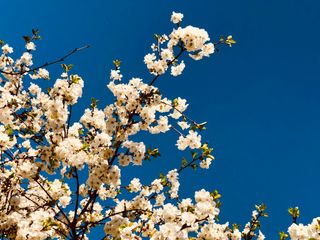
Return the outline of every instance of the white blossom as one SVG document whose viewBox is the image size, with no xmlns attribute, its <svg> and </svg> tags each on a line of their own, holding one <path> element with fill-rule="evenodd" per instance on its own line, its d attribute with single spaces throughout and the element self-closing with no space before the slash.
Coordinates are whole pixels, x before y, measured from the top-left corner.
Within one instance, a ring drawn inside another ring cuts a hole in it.
<svg viewBox="0 0 320 240">
<path fill-rule="evenodd" d="M 171 22 L 175 23 L 176 24 L 181 22 L 183 17 L 183 14 L 181 13 L 177 13 L 173 11 L 171 17 Z"/>
<path fill-rule="evenodd" d="M 171 69 L 171 75 L 176 76 L 181 75 L 185 67 L 184 61 L 181 61 L 181 63 L 175 66 L 172 66 Z"/>
<path fill-rule="evenodd" d="M 25 46 L 27 50 L 36 50 L 36 44 L 35 46 L 34 42 L 30 42 L 26 43 L 26 46 Z"/>
<path fill-rule="evenodd" d="M 1 49 L 2 49 L 3 53 L 4 54 L 8 54 L 13 53 L 13 48 L 11 47 L 7 44 L 6 44 L 4 45 L 3 45 Z"/>
</svg>

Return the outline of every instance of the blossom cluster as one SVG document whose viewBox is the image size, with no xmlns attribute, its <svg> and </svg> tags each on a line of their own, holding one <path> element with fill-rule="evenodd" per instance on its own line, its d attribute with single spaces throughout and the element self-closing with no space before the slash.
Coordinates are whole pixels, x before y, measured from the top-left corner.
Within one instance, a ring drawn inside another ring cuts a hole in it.
<svg viewBox="0 0 320 240">
<path fill-rule="evenodd" d="M 288 228 L 288 232 L 291 240 L 309 239 L 320 239 L 320 217 L 316 217 L 318 218 L 314 218 L 311 223 L 306 225 L 294 223 Z"/>
<path fill-rule="evenodd" d="M 186 100 L 179 97 L 172 99 L 163 96 L 155 85 L 155 81 L 170 68 L 171 75 L 176 76 L 181 75 L 186 65 L 180 58 L 185 51 L 192 59 L 199 60 L 214 53 L 215 47 L 205 30 L 193 26 L 181 27 L 183 14 L 173 12 L 171 20 L 176 26 L 169 35 L 155 35 L 156 41 L 151 47 L 153 51 L 144 57 L 144 62 L 153 78 L 149 83 L 137 77 L 125 81 L 120 69 L 120 61 L 114 61 L 116 67 L 110 71 L 110 82 L 106 85 L 114 97 L 114 102 L 101 108 L 98 107 L 97 100 L 93 99 L 90 107 L 86 108 L 79 121 L 71 122 L 72 107 L 82 95 L 84 80 L 76 74 L 71 74 L 72 65 L 62 64 L 63 71 L 51 88 L 43 91 L 40 80 L 50 80 L 50 75 L 45 64 L 39 67 L 33 67 L 33 53 L 36 49 L 36 41 L 40 38 L 37 30 L 33 30 L 31 37 L 25 36 L 25 50 L 17 60 L 12 59 L 13 48 L 7 44 L 2 44 L 0 60 L 0 169 L 0 236 L 7 239 L 89 239 L 91 229 L 103 226 L 105 239 L 140 239 L 147 238 L 156 240 L 167 239 L 227 239 L 238 240 L 245 236 L 254 236 L 261 240 L 265 238 L 261 232 L 256 233 L 257 218 L 254 214 L 253 220 L 244 227 L 243 231 L 236 227 L 230 227 L 229 223 L 221 224 L 218 220 L 220 209 L 219 195 L 216 191 L 210 192 L 203 189 L 195 192 L 193 201 L 191 198 L 180 199 L 179 192 L 180 185 L 179 174 L 188 167 L 208 169 L 214 158 L 211 154 L 212 150 L 207 143 L 202 142 L 200 131 L 204 130 L 205 123 L 200 124 L 191 119 L 185 114 L 188 104 Z M 148 184 L 143 184 L 139 178 L 133 178 L 127 185 L 123 183 L 121 173 L 125 167 L 143 165 L 144 160 L 160 156 L 159 150 L 150 148 L 146 142 L 136 140 L 134 136 L 143 131 L 152 134 L 162 134 L 173 130 L 177 135 L 176 149 L 183 151 L 191 149 L 191 159 L 183 158 L 181 166 L 159 176 Z M 289 231 L 293 238 L 307 232 L 309 237 L 318 238 L 309 232 L 316 226 L 290 226 Z"/>
<path fill-rule="evenodd" d="M 181 75 L 185 68 L 185 64 L 183 60 L 178 63 L 178 58 L 182 52 L 186 51 L 189 52 L 189 56 L 196 60 L 200 60 L 204 57 L 208 57 L 213 54 L 215 49 L 214 44 L 210 42 L 209 34 L 203 29 L 191 26 L 184 27 L 180 27 L 181 22 L 184 14 L 172 12 L 171 21 L 179 25 L 179 27 L 173 30 L 169 36 L 165 35 L 161 35 L 155 34 L 156 40 L 157 38 L 157 43 L 151 46 L 153 53 L 147 54 L 144 59 L 146 65 L 150 72 L 155 75 L 161 75 L 165 73 L 171 64 L 171 75 L 176 76 Z M 179 53 L 175 56 L 175 48 L 179 48 Z"/>
</svg>

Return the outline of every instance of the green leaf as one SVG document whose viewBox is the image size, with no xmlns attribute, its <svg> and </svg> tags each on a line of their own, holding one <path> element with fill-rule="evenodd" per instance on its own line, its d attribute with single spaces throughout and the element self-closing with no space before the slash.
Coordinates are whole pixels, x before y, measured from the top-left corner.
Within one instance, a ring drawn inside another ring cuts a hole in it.
<svg viewBox="0 0 320 240">
<path fill-rule="evenodd" d="M 80 83 L 78 82 L 82 79 L 77 75 L 71 75 L 70 77 L 71 83 L 76 83 L 74 84 Z"/>
<path fill-rule="evenodd" d="M 61 65 L 65 72 L 69 72 L 73 66 L 72 64 L 67 65 L 65 64 L 61 64 Z"/>
<path fill-rule="evenodd" d="M 176 97 L 173 101 L 173 107 L 177 107 L 178 105 L 178 99 Z"/>
<path fill-rule="evenodd" d="M 161 179 L 161 183 L 163 186 L 167 185 L 168 181 L 167 182 L 167 177 L 165 176 L 164 175 Z"/>
<path fill-rule="evenodd" d="M 37 35 L 38 36 L 34 36 L 33 39 L 36 40 L 41 40 L 41 36 Z"/>
<path fill-rule="evenodd" d="M 185 167 L 187 164 L 187 160 L 184 158 L 182 158 L 182 164 L 181 162 L 182 167 Z"/>
<path fill-rule="evenodd" d="M 288 234 L 287 234 L 284 232 L 279 232 L 280 238 L 280 240 L 284 240 L 288 238 L 289 237 Z"/>
<path fill-rule="evenodd" d="M 225 43 L 231 47 L 232 47 L 232 45 L 236 44 L 236 42 L 232 37 L 230 34 L 225 41 Z"/>
<path fill-rule="evenodd" d="M 79 135 L 83 135 L 84 134 L 84 130 L 82 128 L 78 129 L 78 131 Z"/>
<path fill-rule="evenodd" d="M 85 142 L 84 141 L 82 148 L 85 152 L 86 151 L 89 149 L 89 144 Z"/>
<path fill-rule="evenodd" d="M 33 33 L 32 40 L 40 40 L 41 38 L 41 36 L 39 34 L 39 30 L 37 29 L 32 29 L 32 35 Z"/>
<path fill-rule="evenodd" d="M 257 211 L 261 213 L 265 211 L 267 207 L 266 206 L 266 205 L 262 203 L 261 205 L 257 205 L 255 206 L 257 210 Z"/>
<path fill-rule="evenodd" d="M 118 70 L 120 67 L 121 61 L 117 59 L 113 61 L 113 65 L 114 64 L 116 69 Z"/>
<path fill-rule="evenodd" d="M 202 154 L 203 157 L 207 157 L 213 160 L 214 160 L 214 158 L 211 154 L 211 153 L 213 150 L 213 148 L 209 148 L 208 144 L 206 143 L 201 146 Z"/>
<path fill-rule="evenodd" d="M 196 152 L 191 152 L 192 158 L 195 159 L 197 157 L 198 153 Z"/>
<path fill-rule="evenodd" d="M 191 168 L 194 170 L 198 169 L 197 168 L 197 163 L 196 165 L 195 163 L 191 165 Z"/>
<path fill-rule="evenodd" d="M 32 29 L 32 34 L 34 35 L 38 35 L 39 34 L 39 30 L 37 29 Z"/>
<path fill-rule="evenodd" d="M 289 214 L 293 217 L 292 218 L 296 220 L 296 219 L 300 217 L 300 211 L 298 207 L 293 207 L 295 208 L 289 208 L 288 210 Z"/>
<path fill-rule="evenodd" d="M 197 130 L 196 129 L 200 131 L 205 130 L 206 130 L 205 124 L 206 126 L 207 122 L 204 122 L 199 124 L 195 124 L 189 129 L 193 130 Z"/>
<path fill-rule="evenodd" d="M 68 68 L 66 64 L 62 63 L 64 64 L 61 64 L 61 65 L 65 72 L 68 72 Z"/>
<path fill-rule="evenodd" d="M 197 124 L 196 127 L 198 129 L 201 131 L 202 130 L 206 130 L 205 124 L 206 126 L 207 122 L 202 122 L 204 123 Z"/>
<path fill-rule="evenodd" d="M 13 134 L 13 130 L 11 126 L 7 125 L 8 126 L 5 126 L 6 131 L 8 136 L 12 136 Z"/>
<path fill-rule="evenodd" d="M 152 156 L 154 157 L 158 157 L 161 156 L 158 148 L 153 149 L 149 148 L 148 147 L 147 153 Z"/>
<path fill-rule="evenodd" d="M 91 102 L 90 107 L 93 109 L 97 107 L 98 100 L 94 99 L 96 98 L 91 98 Z"/>
<path fill-rule="evenodd" d="M 67 65 L 69 72 L 73 66 L 73 64 L 68 64 L 70 65 Z"/>
<path fill-rule="evenodd" d="M 233 230 L 240 229 L 240 225 L 236 224 L 232 224 L 232 228 Z"/>
<path fill-rule="evenodd" d="M 210 195 L 213 199 L 213 200 L 217 200 L 221 198 L 222 197 L 219 193 L 218 190 L 215 190 L 211 192 Z"/>
</svg>

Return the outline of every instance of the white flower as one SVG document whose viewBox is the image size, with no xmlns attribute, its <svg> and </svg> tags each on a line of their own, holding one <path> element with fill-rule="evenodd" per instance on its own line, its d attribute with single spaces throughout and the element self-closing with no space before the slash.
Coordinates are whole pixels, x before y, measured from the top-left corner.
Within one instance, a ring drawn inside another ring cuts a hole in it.
<svg viewBox="0 0 320 240">
<path fill-rule="evenodd" d="M 22 144 L 23 147 L 27 149 L 29 149 L 31 147 L 30 142 L 29 140 L 25 140 Z"/>
<path fill-rule="evenodd" d="M 151 183 L 151 187 L 153 191 L 154 190 L 157 194 L 158 193 L 163 190 L 163 185 L 161 183 L 161 179 L 156 179 Z"/>
<path fill-rule="evenodd" d="M 176 181 L 177 181 L 179 175 L 177 169 L 172 169 L 174 170 L 170 170 L 167 175 L 168 180 L 172 183 Z"/>
<path fill-rule="evenodd" d="M 144 58 L 144 62 L 147 66 L 150 72 L 151 73 L 155 75 L 159 75 L 164 74 L 168 67 L 167 63 L 168 62 L 164 59 L 155 60 L 157 59 L 155 54 L 153 53 L 151 54 L 147 54 Z M 169 56 L 164 56 L 167 57 L 171 57 Z"/>
<path fill-rule="evenodd" d="M 168 43 L 168 48 L 171 49 L 175 46 L 182 42 L 185 49 L 189 52 L 189 56 L 196 60 L 201 60 L 204 56 L 207 57 L 214 52 L 214 45 L 208 41 L 210 41 L 210 39 L 208 33 L 203 29 L 191 26 L 188 26 L 184 28 L 179 27 L 178 29 L 174 29 L 170 35 L 170 39 Z"/>
<path fill-rule="evenodd" d="M 64 71 L 61 75 L 62 78 L 67 78 L 68 76 L 69 75 L 65 72 Z"/>
<path fill-rule="evenodd" d="M 312 223 L 306 226 L 300 223 L 300 224 L 293 223 L 288 229 L 288 233 L 289 233 L 291 239 L 294 240 L 311 239 L 309 238 L 319 239 L 319 222 L 318 224 L 319 218 L 315 218 Z"/>
<path fill-rule="evenodd" d="M 145 154 L 146 148 L 144 143 L 142 142 L 138 142 L 129 141 L 125 141 L 122 145 L 124 146 L 122 147 L 127 147 L 133 154 L 134 155 L 133 162 L 134 165 L 142 165 L 142 161 L 145 156 Z"/>
<path fill-rule="evenodd" d="M 76 122 L 69 128 L 68 134 L 69 132 L 69 136 L 79 137 L 77 136 L 79 136 L 79 132 L 82 128 L 82 125 L 80 123 Z"/>
<path fill-rule="evenodd" d="M 132 179 L 128 187 L 129 187 L 130 191 L 135 192 L 136 192 L 140 191 L 142 186 L 139 179 L 137 178 L 133 178 L 135 179 Z"/>
<path fill-rule="evenodd" d="M 98 129 L 105 129 L 105 125 L 106 125 L 104 112 L 95 108 L 92 112 L 90 109 L 86 109 L 84 114 L 83 115 L 80 119 L 80 122 L 89 128 L 90 125 L 95 127 Z"/>
<path fill-rule="evenodd" d="M 188 135 L 185 137 L 181 135 L 178 140 L 176 144 L 179 150 L 184 150 L 188 147 L 191 149 L 201 148 L 201 135 L 198 135 L 198 133 L 192 130 L 190 130 Z"/>
<path fill-rule="evenodd" d="M 174 58 L 173 53 L 174 52 L 170 49 L 162 49 L 161 52 L 161 58 L 164 60 L 169 60 L 169 61 L 173 59 Z"/>
<path fill-rule="evenodd" d="M 45 69 L 41 68 L 39 69 L 38 70 L 38 71 L 32 74 L 29 74 L 30 78 L 34 80 L 37 79 L 41 78 L 45 79 L 49 79 L 49 72 Z"/>
<path fill-rule="evenodd" d="M 23 63 L 27 66 L 31 66 L 33 64 L 32 59 L 32 55 L 28 52 L 24 52 L 20 59 L 22 63 Z"/>
<path fill-rule="evenodd" d="M 173 11 L 171 17 L 171 22 L 173 22 L 175 24 L 180 23 L 182 21 L 183 15 L 182 13 L 177 13 Z"/>
<path fill-rule="evenodd" d="M 212 43 L 207 43 L 209 44 L 205 44 L 202 48 L 201 51 L 202 49 L 203 56 L 208 57 L 209 55 L 214 53 L 215 49 L 214 44 Z"/>
<path fill-rule="evenodd" d="M 144 59 L 144 63 L 148 65 L 149 64 L 153 62 L 156 58 L 156 56 L 153 52 L 152 54 L 149 54 L 145 55 Z"/>
<path fill-rule="evenodd" d="M 8 135 L 4 126 L 2 126 L 4 125 L 0 126 L 0 149 L 2 150 L 6 150 L 12 148 L 16 143 L 16 138 L 14 137 L 11 139 Z"/>
<path fill-rule="evenodd" d="M 32 163 L 29 161 L 23 161 L 17 168 L 17 172 L 20 176 L 24 178 L 31 179 L 37 174 L 38 167 L 33 163 Z"/>
<path fill-rule="evenodd" d="M 149 129 L 150 133 L 155 134 L 157 134 L 161 132 L 164 133 L 170 130 L 170 125 L 168 123 L 168 117 L 166 116 L 160 116 L 160 118 L 161 119 L 157 120 L 158 125 L 155 127 L 150 127 Z"/>
<path fill-rule="evenodd" d="M 26 47 L 27 50 L 36 50 L 36 45 L 32 42 L 28 42 L 25 47 Z"/>
<path fill-rule="evenodd" d="M 182 121 L 178 122 L 178 124 L 181 128 L 183 130 L 188 129 L 190 127 L 190 123 L 189 125 L 186 121 Z"/>
<path fill-rule="evenodd" d="M 181 61 L 181 63 L 175 66 L 172 66 L 171 69 L 171 75 L 176 76 L 181 75 L 185 67 L 184 61 Z"/>
<path fill-rule="evenodd" d="M 258 214 L 259 214 L 257 210 L 253 210 L 255 211 L 252 211 L 252 216 L 254 219 L 257 218 Z"/>
<path fill-rule="evenodd" d="M 175 108 L 173 112 L 174 113 L 169 114 L 169 116 L 175 119 L 179 119 L 182 115 L 181 113 L 186 110 L 186 109 L 188 105 L 187 103 L 186 105 L 182 106 L 181 105 L 175 106 Z"/>
<path fill-rule="evenodd" d="M 155 205 L 158 206 L 159 206 L 163 205 L 166 198 L 164 194 L 165 193 L 162 193 L 157 195 L 155 201 L 156 199 L 156 201 Z"/>
<path fill-rule="evenodd" d="M 13 53 L 13 48 L 11 47 L 7 44 L 3 45 L 5 46 L 1 46 L 3 47 L 1 48 L 4 54 L 8 54 Z"/>
<path fill-rule="evenodd" d="M 182 151 L 186 149 L 188 146 L 188 141 L 185 137 L 181 135 L 178 140 L 176 146 L 177 144 L 178 149 Z"/>
<path fill-rule="evenodd" d="M 96 148 L 96 149 L 108 146 L 112 145 L 111 144 L 112 137 L 107 134 L 103 132 L 98 134 L 95 137 L 93 142 L 91 146 L 93 147 L 91 148 Z"/>
<path fill-rule="evenodd" d="M 259 234 L 258 235 L 257 240 L 264 240 L 265 238 L 264 234 L 259 230 Z"/>
<path fill-rule="evenodd" d="M 199 190 L 201 191 L 196 191 L 195 194 L 195 201 L 198 203 L 199 202 L 212 201 L 212 197 L 210 196 L 210 192 L 209 192 L 204 189 Z"/>
<path fill-rule="evenodd" d="M 27 89 L 29 90 L 31 94 L 36 95 L 40 93 L 41 91 L 41 89 L 38 85 L 31 83 L 29 88 Z"/>
<path fill-rule="evenodd" d="M 204 169 L 209 169 L 210 164 L 211 166 L 212 159 L 210 158 L 206 158 L 206 159 L 201 161 L 200 163 L 200 167 Z"/>
<path fill-rule="evenodd" d="M 173 205 L 169 203 L 163 206 L 163 217 L 166 222 L 173 222 L 174 219 L 178 217 L 181 213 L 176 206 Z"/>
<path fill-rule="evenodd" d="M 45 79 L 49 79 L 49 73 L 46 69 L 40 68 L 38 71 L 38 73 L 39 77 Z"/>
<path fill-rule="evenodd" d="M 123 76 L 120 72 L 120 70 L 111 70 L 110 77 L 111 80 L 116 80 L 121 81 L 121 80 Z"/>
<path fill-rule="evenodd" d="M 70 200 L 71 202 L 71 197 L 69 196 L 61 196 L 59 199 L 59 201 L 63 208 L 65 208 L 68 204 L 69 206 Z"/>
</svg>

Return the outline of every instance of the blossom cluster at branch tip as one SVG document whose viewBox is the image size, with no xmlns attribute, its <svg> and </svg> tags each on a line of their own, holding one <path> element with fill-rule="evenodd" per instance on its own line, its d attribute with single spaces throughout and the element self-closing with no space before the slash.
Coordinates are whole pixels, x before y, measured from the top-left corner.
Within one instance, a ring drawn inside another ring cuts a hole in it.
<svg viewBox="0 0 320 240">
<path fill-rule="evenodd" d="M 175 29 L 168 35 L 162 34 L 164 35 L 154 34 L 157 42 L 152 44 L 151 48 L 154 52 L 146 54 L 144 58 L 144 62 L 147 66 L 150 73 L 157 76 L 166 73 L 169 67 L 171 67 L 171 75 L 176 76 L 181 75 L 185 67 L 184 61 L 178 62 L 178 58 L 184 51 L 188 52 L 190 57 L 196 60 L 200 60 L 204 57 L 208 57 L 214 53 L 214 44 L 210 42 L 209 34 L 203 29 L 191 26 L 183 27 L 180 26 L 184 14 L 173 12 L 171 16 L 171 21 L 179 26 Z"/>
</svg>

